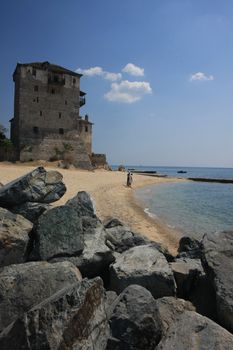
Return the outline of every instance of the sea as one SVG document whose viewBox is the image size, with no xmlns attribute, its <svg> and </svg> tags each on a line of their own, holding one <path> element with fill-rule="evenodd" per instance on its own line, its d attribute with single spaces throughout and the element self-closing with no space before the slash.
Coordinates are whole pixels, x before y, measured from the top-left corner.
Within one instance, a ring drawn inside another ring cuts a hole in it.
<svg viewBox="0 0 233 350">
<path fill-rule="evenodd" d="M 182 235 L 187 235 L 199 239 L 206 233 L 213 233 L 225 230 L 233 230 L 233 184 L 212 183 L 202 182 L 193 182 L 167 183 L 152 185 L 136 190 L 135 196 L 148 215 L 157 219 L 161 222 Z M 155 171 L 160 174 L 172 177 L 186 178 L 191 177 L 229 179 L 233 179 L 233 168 L 181 167 L 170 167 L 134 166 L 126 166 L 127 169 L 131 169 L 149 171 Z M 181 174 L 177 172 L 181 170 L 186 173 Z"/>
</svg>

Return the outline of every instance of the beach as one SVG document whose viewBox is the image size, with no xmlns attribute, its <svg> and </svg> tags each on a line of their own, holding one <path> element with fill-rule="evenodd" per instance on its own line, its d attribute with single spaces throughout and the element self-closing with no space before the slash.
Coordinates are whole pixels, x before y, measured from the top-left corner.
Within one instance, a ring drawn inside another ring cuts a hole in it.
<svg viewBox="0 0 233 350">
<path fill-rule="evenodd" d="M 56 206 L 65 204 L 67 200 L 75 196 L 78 191 L 87 191 L 91 196 L 94 201 L 97 215 L 102 221 L 112 217 L 118 218 L 132 230 L 146 236 L 150 239 L 160 243 L 169 250 L 172 254 L 176 254 L 178 244 L 180 237 L 179 233 L 171 229 L 165 224 L 154 218 L 150 217 L 145 213 L 143 208 L 134 196 L 134 190 L 152 184 L 159 184 L 169 182 L 175 182 L 186 181 L 175 178 L 164 178 L 135 174 L 133 176 L 133 185 L 131 189 L 126 186 L 126 172 L 99 170 L 89 171 L 74 169 L 61 169 L 56 167 L 51 164 L 46 164 L 46 170 L 55 170 L 60 172 L 63 176 L 63 180 L 67 188 L 65 195 L 58 201 L 52 204 Z M 35 169 L 36 165 L 14 164 L 4 162 L 0 164 L 0 183 L 5 184 Z"/>
</svg>

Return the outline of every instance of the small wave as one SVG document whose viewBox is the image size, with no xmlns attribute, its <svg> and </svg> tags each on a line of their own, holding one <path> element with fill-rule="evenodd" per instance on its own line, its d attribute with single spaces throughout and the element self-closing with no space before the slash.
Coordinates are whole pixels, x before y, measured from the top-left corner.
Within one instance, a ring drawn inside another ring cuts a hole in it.
<svg viewBox="0 0 233 350">
<path fill-rule="evenodd" d="M 149 208 L 145 208 L 144 211 L 149 217 L 153 218 L 157 218 L 157 215 L 153 213 L 152 214 L 149 210 Z"/>
</svg>

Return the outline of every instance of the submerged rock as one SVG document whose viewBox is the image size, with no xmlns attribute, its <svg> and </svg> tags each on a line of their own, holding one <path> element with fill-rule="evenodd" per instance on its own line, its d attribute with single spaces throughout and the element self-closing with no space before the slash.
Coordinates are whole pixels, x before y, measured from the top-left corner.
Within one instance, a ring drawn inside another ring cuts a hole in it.
<svg viewBox="0 0 233 350">
<path fill-rule="evenodd" d="M 54 264 L 50 264 L 46 262 L 31 262 L 23 264 L 13 265 L 5 267 L 0 270 L 0 330 L 9 325 L 13 321 L 34 306 L 66 286 L 81 280 L 81 275 L 78 269 L 71 262 L 61 262 Z"/>
<path fill-rule="evenodd" d="M 146 288 L 150 291 L 154 298 L 158 298 L 164 296 L 174 295 L 176 291 L 176 287 L 174 277 L 171 269 L 163 254 L 158 251 L 155 247 L 148 245 L 144 245 L 136 247 L 130 249 L 118 256 L 116 262 L 110 266 L 110 288 L 118 293 L 122 292 L 126 287 L 132 284 L 137 284 Z"/>
<path fill-rule="evenodd" d="M 216 294 L 216 302 L 217 314 L 219 323 L 229 330 L 229 331 L 233 332 L 233 262 L 233 231 L 225 231 L 225 232 L 213 234 L 206 235 L 203 239 L 203 264 L 208 277 L 212 284 L 215 290 Z"/>
<path fill-rule="evenodd" d="M 10 208 L 23 203 L 28 202 L 50 203 L 56 201 L 62 197 L 66 191 L 66 187 L 62 181 L 62 176 L 59 172 L 55 171 L 46 171 L 43 167 L 39 167 L 31 172 L 11 182 L 0 188 L 0 206 L 7 208 Z"/>
<path fill-rule="evenodd" d="M 12 264 L 16 264 L 21 263 L 25 261 L 25 256 L 27 248 L 29 241 L 29 234 L 33 227 L 32 223 L 23 217 L 12 213 L 6 209 L 0 207 L 0 267 Z"/>
<path fill-rule="evenodd" d="M 80 283 L 77 283 L 62 289 L 31 309 L 7 328 L 0 334 L 0 346 L 1 350 L 17 350 L 21 349 L 28 350 L 46 349 L 57 350 L 73 349 L 78 350 L 88 350 L 92 349 L 99 350 L 105 350 L 107 340 L 109 336 L 109 328 L 104 307 L 104 292 L 101 279 L 97 278 L 93 280 L 84 280 Z"/>
<path fill-rule="evenodd" d="M 188 302 L 181 299 L 176 299 L 172 297 L 166 297 L 161 299 L 156 300 L 157 317 L 158 317 L 161 323 L 162 338 L 159 344 L 156 348 L 158 350 L 177 350 L 175 349 L 183 350 L 192 349 L 199 350 L 207 349 L 222 350 L 229 350 L 233 348 L 233 335 L 219 325 L 207 318 L 196 313 L 191 303 Z"/>
<path fill-rule="evenodd" d="M 139 350 L 154 350 L 160 339 L 161 328 L 156 314 L 155 301 L 150 292 L 141 286 L 135 285 L 131 285 L 125 289 L 113 303 L 113 309 L 109 319 L 111 331 L 111 335 L 106 350 L 118 349 Z"/>
</svg>

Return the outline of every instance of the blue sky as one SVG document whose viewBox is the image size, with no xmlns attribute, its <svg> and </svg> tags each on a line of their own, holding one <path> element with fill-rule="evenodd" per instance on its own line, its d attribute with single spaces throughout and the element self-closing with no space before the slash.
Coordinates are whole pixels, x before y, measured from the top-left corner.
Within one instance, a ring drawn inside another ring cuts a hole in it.
<svg viewBox="0 0 233 350">
<path fill-rule="evenodd" d="M 73 70 L 80 70 L 85 73 L 81 80 L 81 89 L 87 92 L 87 104 L 81 110 L 82 115 L 88 114 L 94 123 L 93 147 L 95 152 L 106 153 L 109 163 L 116 164 L 212 166 L 233 167 L 233 0 L 84 0 L 39 0 L 10 0 L 0 2 L 0 36 L 1 40 L 0 67 L 0 121 L 9 128 L 8 120 L 13 116 L 13 90 L 12 74 L 17 62 L 47 61 L 62 65 Z"/>
</svg>

